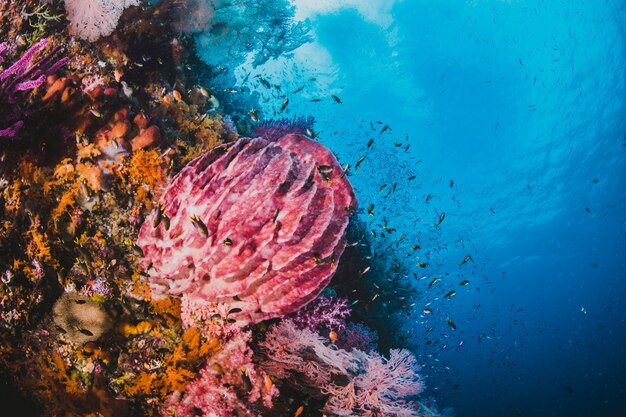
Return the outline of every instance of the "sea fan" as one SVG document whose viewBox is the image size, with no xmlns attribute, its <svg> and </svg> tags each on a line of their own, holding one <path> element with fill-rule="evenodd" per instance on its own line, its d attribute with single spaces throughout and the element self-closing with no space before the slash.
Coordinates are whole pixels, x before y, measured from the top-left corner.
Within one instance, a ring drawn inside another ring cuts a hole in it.
<svg viewBox="0 0 626 417">
<path fill-rule="evenodd" d="M 65 0 L 65 6 L 72 34 L 82 39 L 92 42 L 103 36 L 109 36 L 115 29 L 119 19 L 123 11 L 130 6 L 136 6 L 140 4 L 140 0 Z"/>
<path fill-rule="evenodd" d="M 300 328 L 290 319 L 286 319 L 271 327 L 264 341 L 259 344 L 262 366 L 269 374 L 281 379 L 305 386 L 329 397 L 324 409 L 327 414 L 339 416 L 353 416 L 372 417 L 376 416 L 417 417 L 423 415 L 409 399 L 422 391 L 423 387 L 416 358 L 407 350 L 391 350 L 389 360 L 374 351 L 368 353 L 355 349 L 348 351 L 337 347 L 307 328 Z"/>
</svg>

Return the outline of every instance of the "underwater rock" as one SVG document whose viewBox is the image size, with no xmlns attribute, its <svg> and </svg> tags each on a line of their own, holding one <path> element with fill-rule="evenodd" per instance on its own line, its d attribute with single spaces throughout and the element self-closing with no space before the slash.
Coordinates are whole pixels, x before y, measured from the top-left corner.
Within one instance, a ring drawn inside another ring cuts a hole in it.
<svg viewBox="0 0 626 417">
<path fill-rule="evenodd" d="M 285 315 L 296 310 L 315 298 L 332 278 L 345 247 L 345 233 L 349 219 L 357 204 L 353 189 L 332 153 L 321 144 L 301 135 L 289 134 L 275 140 L 243 138 L 234 143 L 222 145 L 189 163 L 172 181 L 163 194 L 152 219 L 142 224 L 137 243 L 145 254 L 144 266 L 152 265 L 148 272 L 153 295 L 186 295 L 198 303 L 223 302 L 238 311 L 231 315 L 242 325 Z"/>
<path fill-rule="evenodd" d="M 57 301 L 53 308 L 53 317 L 55 324 L 65 331 L 65 336 L 73 343 L 81 345 L 87 342 L 96 340 L 111 328 L 111 322 L 110 318 L 100 303 L 92 300 L 88 297 L 74 292 L 69 292 L 63 294 Z"/>
</svg>

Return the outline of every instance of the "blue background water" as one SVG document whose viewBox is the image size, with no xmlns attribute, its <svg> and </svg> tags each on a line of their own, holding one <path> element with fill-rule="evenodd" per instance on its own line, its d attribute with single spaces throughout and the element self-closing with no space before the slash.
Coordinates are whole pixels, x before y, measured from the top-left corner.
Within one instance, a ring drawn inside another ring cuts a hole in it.
<svg viewBox="0 0 626 417">
<path fill-rule="evenodd" d="M 454 407 L 458 416 L 626 416 L 626 232 L 625 3 L 616 0 L 518 1 L 317 1 L 297 0 L 298 17 L 310 17 L 316 41 L 297 50 L 292 58 L 271 62 L 260 68 L 239 70 L 240 79 L 249 71 L 263 75 L 287 92 L 306 87 L 291 97 L 285 115 L 312 114 L 316 119 L 319 138 L 349 164 L 362 209 L 374 202 L 375 216 L 360 215 L 380 232 L 383 220 L 398 231 L 376 241 L 380 250 L 394 251 L 406 269 L 401 277 L 414 292 L 401 324 L 406 343 L 420 356 L 428 391 L 442 405 Z M 269 118 L 279 108 L 283 98 L 266 93 L 265 113 Z M 459 295 L 447 300 L 441 296 L 453 288 Z M 442 211 L 447 217 L 438 228 L 433 225 Z M 440 275 L 444 279 L 428 290 L 428 282 Z M 429 262 L 429 268 L 415 267 L 415 261 Z M 457 265 L 469 253 L 474 261 Z M 361 156 L 366 156 L 356 173 L 354 167 Z M 434 311 L 430 316 L 421 312 L 426 305 Z M 447 319 L 453 320 L 458 330 L 448 328 Z M 329 95 L 338 95 L 344 104 L 336 103 Z M 471 281 L 465 288 L 458 285 L 463 278 Z M 422 251 L 409 249 L 418 242 Z M 395 181 L 398 189 L 389 193 Z"/>
</svg>

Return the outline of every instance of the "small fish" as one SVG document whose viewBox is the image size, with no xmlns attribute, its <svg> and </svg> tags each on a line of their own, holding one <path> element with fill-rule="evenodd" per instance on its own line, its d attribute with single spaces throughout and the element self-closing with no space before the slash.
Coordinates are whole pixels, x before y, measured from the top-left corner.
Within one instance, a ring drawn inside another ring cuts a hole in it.
<svg viewBox="0 0 626 417">
<path fill-rule="evenodd" d="M 423 268 L 425 268 L 429 266 L 429 264 L 427 263 L 422 262 L 418 261 L 416 262 L 416 266 Z"/>
<path fill-rule="evenodd" d="M 375 300 L 379 297 L 379 293 L 376 293 L 372 299 L 371 301 L 373 302 Z"/>
<path fill-rule="evenodd" d="M 444 298 L 448 298 L 448 299 L 453 297 L 457 294 L 455 290 L 452 290 L 450 291 L 444 295 Z"/>
<path fill-rule="evenodd" d="M 366 267 L 363 271 L 360 272 L 360 276 L 362 276 L 366 274 L 370 269 L 370 266 Z"/>
<path fill-rule="evenodd" d="M 338 97 L 335 95 L 331 95 L 332 99 L 337 103 L 339 104 L 343 104 L 342 100 Z"/>
<path fill-rule="evenodd" d="M 260 76 L 258 78 L 262 85 L 268 89 L 272 88 L 271 87 L 271 85 L 264 77 Z"/>
<path fill-rule="evenodd" d="M 473 262 L 473 260 L 470 254 L 466 255 L 464 259 L 459 263 L 459 266 L 463 266 L 465 264 L 469 261 L 472 260 Z"/>
<path fill-rule="evenodd" d="M 102 113 L 97 110 L 93 109 L 92 110 L 91 108 L 90 113 L 96 117 L 100 118 L 103 117 Z"/>
<path fill-rule="evenodd" d="M 193 214 L 190 217 L 193 224 L 196 229 L 203 237 L 207 237 L 208 235 L 208 229 L 206 225 L 204 223 L 197 215 Z"/>
<path fill-rule="evenodd" d="M 590 181 L 593 184 L 597 184 L 601 181 L 599 179 L 595 178 Z"/>
<path fill-rule="evenodd" d="M 451 330 L 456 331 L 456 326 L 452 321 L 452 320 L 448 318 L 447 321 L 447 323 Z"/>
<path fill-rule="evenodd" d="M 250 118 L 255 122 L 259 121 L 258 120 L 258 110 L 253 108 L 249 112 Z"/>
<path fill-rule="evenodd" d="M 413 175 L 409 177 L 408 176 L 407 180 L 410 181 L 414 180 L 416 177 L 417 176 Z"/>
<path fill-rule="evenodd" d="M 464 280 L 460 282 L 459 285 L 464 286 L 465 286 L 469 285 L 470 281 L 468 280 Z"/>
<path fill-rule="evenodd" d="M 424 314 L 430 314 L 432 313 L 432 309 L 428 308 L 424 308 L 423 311 Z"/>
<path fill-rule="evenodd" d="M 272 219 L 272 223 L 275 224 L 276 222 L 276 220 L 280 212 L 280 209 L 278 208 L 276 209 L 275 209 Z"/>
<path fill-rule="evenodd" d="M 374 216 L 374 207 L 375 207 L 373 203 L 371 203 L 368 207 L 368 215 L 370 216 Z"/>
<path fill-rule="evenodd" d="M 444 220 L 445 218 L 445 212 L 442 212 L 439 216 L 438 221 L 437 223 L 432 226 L 438 227 Z"/>
<path fill-rule="evenodd" d="M 365 159 L 365 156 L 361 156 L 358 160 L 355 166 L 355 173 L 358 172 L 359 168 L 361 164 Z"/>
<path fill-rule="evenodd" d="M 380 133 L 381 134 L 388 130 L 389 129 L 389 125 L 387 124 L 385 124 L 381 130 Z"/>
<path fill-rule="evenodd" d="M 299 417 L 302 413 L 304 410 L 304 405 L 301 405 L 296 411 L 294 415 L 294 417 Z"/>
<path fill-rule="evenodd" d="M 417 251 L 421 250 L 421 246 L 417 244 L 413 245 L 411 247 L 412 252 L 413 251 Z"/>
<path fill-rule="evenodd" d="M 322 100 L 319 98 L 313 98 L 315 99 L 311 99 L 310 102 L 319 102 Z"/>
<path fill-rule="evenodd" d="M 367 147 L 368 149 L 372 146 L 374 142 L 374 138 L 370 138 L 367 143 Z"/>
<path fill-rule="evenodd" d="M 226 246 L 231 246 L 233 245 L 233 241 L 229 238 L 227 238 L 223 241 L 223 245 Z"/>
<path fill-rule="evenodd" d="M 453 188 L 454 186 L 454 180 L 450 179 L 449 184 L 449 188 Z"/>
<path fill-rule="evenodd" d="M 591 210 L 587 207 L 586 206 L 585 210 L 587 213 L 591 213 Z"/>
<path fill-rule="evenodd" d="M 229 310 L 227 314 L 229 315 L 231 314 L 235 314 L 240 312 L 243 310 L 240 308 L 233 308 Z"/>
<path fill-rule="evenodd" d="M 329 183 L 330 183 L 331 178 L 331 174 L 333 170 L 333 167 L 328 165 L 321 165 L 319 166 L 318 167 L 318 171 L 323 178 Z"/>
<path fill-rule="evenodd" d="M 94 336 L 94 333 L 86 329 L 77 327 L 78 326 L 74 326 L 74 330 L 79 332 L 83 334 L 83 335 L 90 336 Z"/>
<path fill-rule="evenodd" d="M 495 210 L 492 208 L 490 208 L 491 213 L 494 214 L 495 214 Z"/>
<path fill-rule="evenodd" d="M 285 110 L 289 103 L 289 99 L 287 97 L 283 102 L 280 109 L 279 113 L 281 113 Z"/>
<path fill-rule="evenodd" d="M 157 228 L 161 222 L 163 218 L 163 214 L 164 214 L 162 205 L 160 204 L 152 211 L 154 211 L 153 224 L 153 228 Z"/>
<path fill-rule="evenodd" d="M 305 130 L 305 134 L 312 139 L 316 139 L 317 137 L 317 136 L 313 130 L 309 128 L 306 128 Z"/>
<path fill-rule="evenodd" d="M 241 377 L 243 386 L 246 391 L 247 392 L 251 391 L 253 387 L 248 373 L 247 369 L 245 369 L 241 371 L 242 373 Z"/>
<path fill-rule="evenodd" d="M 439 277 L 434 278 L 430 283 L 429 282 L 428 289 L 432 288 L 435 284 L 441 280 L 441 278 Z"/>
<path fill-rule="evenodd" d="M 387 186 L 387 184 L 386 183 L 382 184 L 379 188 L 379 192 L 385 191 L 384 190 Z"/>
<path fill-rule="evenodd" d="M 304 86 L 302 86 L 298 88 L 291 93 L 294 94 L 295 94 L 303 90 L 304 88 Z"/>
</svg>

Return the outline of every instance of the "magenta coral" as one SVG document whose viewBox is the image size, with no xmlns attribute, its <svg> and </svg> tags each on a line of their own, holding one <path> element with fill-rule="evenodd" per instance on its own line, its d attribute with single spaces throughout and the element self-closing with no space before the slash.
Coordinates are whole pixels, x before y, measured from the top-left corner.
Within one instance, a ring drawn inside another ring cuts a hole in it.
<svg viewBox="0 0 626 417">
<path fill-rule="evenodd" d="M 28 112 L 20 114 L 19 108 L 16 104 L 20 97 L 20 93 L 40 86 L 45 80 L 47 76 L 52 74 L 68 62 L 68 58 L 56 59 L 60 51 L 59 47 L 53 48 L 48 54 L 37 60 L 34 59 L 37 54 L 45 49 L 49 42 L 48 38 L 44 38 L 30 47 L 15 63 L 0 72 L 0 137 L 15 137 L 24 123 L 23 118 Z M 6 55 L 14 49 L 5 42 L 0 44 L 0 63 L 2 63 Z"/>
<path fill-rule="evenodd" d="M 161 221 L 156 217 L 142 225 L 137 242 L 145 254 L 144 265 L 153 265 L 148 279 L 154 294 L 186 295 L 199 303 L 223 303 L 236 310 L 233 316 L 241 325 L 290 314 L 315 298 L 331 279 L 345 246 L 345 232 L 356 202 L 353 190 L 333 154 L 321 144 L 301 135 L 289 134 L 274 141 L 261 138 L 243 138 L 234 143 L 223 145 L 192 161 L 174 178 L 161 197 L 161 208 L 154 214 L 170 221 Z"/>
</svg>

